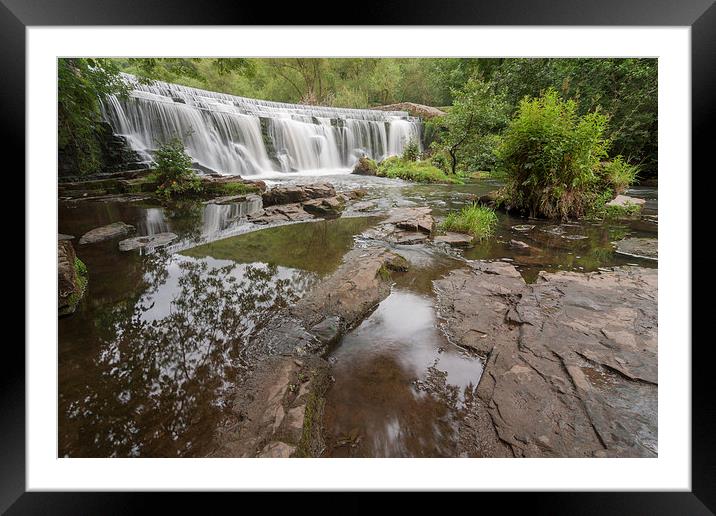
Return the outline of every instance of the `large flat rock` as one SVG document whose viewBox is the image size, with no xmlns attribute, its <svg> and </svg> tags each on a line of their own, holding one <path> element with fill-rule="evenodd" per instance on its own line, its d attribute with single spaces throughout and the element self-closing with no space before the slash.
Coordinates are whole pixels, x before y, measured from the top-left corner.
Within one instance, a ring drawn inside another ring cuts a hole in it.
<svg viewBox="0 0 716 516">
<path fill-rule="evenodd" d="M 654 260 L 658 260 L 658 239 L 652 238 L 626 238 L 616 242 L 616 252 L 625 255 Z"/>
<path fill-rule="evenodd" d="M 657 272 L 654 268 L 623 267 L 610 272 L 580 273 L 540 273 L 537 283 L 526 285 L 513 265 L 497 262 L 473 262 L 469 268 L 455 271 L 434 283 L 439 299 L 438 308 L 448 334 L 459 345 L 473 349 L 485 358 L 485 370 L 478 386 L 478 396 L 463 421 L 465 434 L 473 436 L 491 456 L 557 457 L 654 457 L 657 453 Z M 468 443 L 466 453 L 472 453 Z"/>
<path fill-rule="evenodd" d="M 91 244 L 113 239 L 127 235 L 134 232 L 135 230 L 134 226 L 121 222 L 116 222 L 111 224 L 96 228 L 89 231 L 82 236 L 79 241 L 79 245 Z"/>
</svg>

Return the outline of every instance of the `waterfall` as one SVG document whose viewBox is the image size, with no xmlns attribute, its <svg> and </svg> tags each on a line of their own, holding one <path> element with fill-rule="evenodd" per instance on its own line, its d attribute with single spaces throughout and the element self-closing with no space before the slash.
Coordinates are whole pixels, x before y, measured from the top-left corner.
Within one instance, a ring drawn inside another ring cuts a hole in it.
<svg viewBox="0 0 716 516">
<path fill-rule="evenodd" d="M 376 110 L 340 108 L 292 104 L 246 98 L 158 81 L 144 84 L 125 73 L 123 78 L 132 86 L 128 97 L 109 96 L 101 105 L 103 118 L 111 125 L 115 133 L 126 137 L 128 144 L 149 162 L 156 147 L 173 137 L 179 137 L 199 170 L 208 170 L 225 174 L 254 176 L 276 172 L 327 171 L 343 171 L 351 168 L 362 155 L 379 161 L 389 156 L 400 154 L 406 142 L 413 138 L 420 146 L 421 121 L 401 111 L 389 112 Z"/>
</svg>

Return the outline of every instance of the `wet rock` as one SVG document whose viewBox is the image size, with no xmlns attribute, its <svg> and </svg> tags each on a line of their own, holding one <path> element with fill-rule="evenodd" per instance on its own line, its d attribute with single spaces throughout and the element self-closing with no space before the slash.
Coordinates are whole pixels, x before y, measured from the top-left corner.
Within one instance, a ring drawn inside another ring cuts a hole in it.
<svg viewBox="0 0 716 516">
<path fill-rule="evenodd" d="M 328 217 L 335 217 L 339 216 L 344 207 L 344 203 L 340 201 L 337 197 L 328 197 L 321 199 L 316 199 L 304 202 L 302 206 L 305 211 L 319 216 Z"/>
<path fill-rule="evenodd" d="M 248 220 L 257 224 L 265 224 L 290 221 L 300 221 L 313 219 L 313 215 L 304 210 L 302 204 L 287 204 L 289 205 L 271 206 L 264 209 L 248 215 Z"/>
<path fill-rule="evenodd" d="M 510 247 L 514 249 L 528 249 L 530 246 L 524 242 L 519 240 L 511 239 L 509 242 L 509 247 Z"/>
<path fill-rule="evenodd" d="M 522 225 L 514 225 L 510 228 L 512 229 L 519 232 L 528 232 L 534 229 L 535 225 L 524 224 Z"/>
<path fill-rule="evenodd" d="M 134 232 L 136 227 L 122 222 L 116 222 L 114 223 L 91 230 L 82 236 L 79 241 L 80 245 L 96 243 L 124 236 Z"/>
<path fill-rule="evenodd" d="M 305 457 L 318 456 L 323 448 L 322 426 L 323 400 L 328 384 L 328 365 L 325 360 L 312 356 L 305 357 L 300 360 L 284 356 L 276 356 L 260 361 L 240 383 L 232 410 L 238 423 L 235 427 L 219 431 L 217 438 L 220 446 L 212 456 L 227 457 L 281 457 L 300 456 Z"/>
<path fill-rule="evenodd" d="M 499 190 L 494 190 L 480 196 L 476 199 L 477 203 L 485 206 L 492 207 L 496 205 L 498 198 L 499 194 Z"/>
<path fill-rule="evenodd" d="M 352 199 L 359 199 L 364 197 L 368 193 L 366 189 L 364 189 L 358 188 L 360 189 L 355 189 L 348 192 L 349 197 Z"/>
<path fill-rule="evenodd" d="M 448 333 L 458 344 L 478 350 L 486 358 L 485 369 L 468 417 L 463 419 L 464 433 L 490 442 L 489 454 L 528 457 L 655 457 L 657 451 L 657 269 L 630 267 L 586 274 L 570 272 L 541 273 L 536 283 L 527 286 L 513 266 L 505 263 L 474 262 L 469 269 L 458 270 L 435 282 L 439 310 Z"/>
<path fill-rule="evenodd" d="M 73 313 L 84 295 L 88 280 L 87 270 L 84 265 L 76 256 L 73 246 L 69 240 L 58 240 L 58 315 L 65 315 Z"/>
<path fill-rule="evenodd" d="M 397 244 L 406 245 L 422 244 L 428 241 L 428 235 L 420 232 L 412 231 L 395 231 L 390 235 L 389 240 Z"/>
<path fill-rule="evenodd" d="M 270 206 L 304 202 L 310 200 L 331 197 L 335 197 L 336 193 L 334 187 L 329 183 L 314 183 L 305 185 L 295 185 L 277 186 L 267 191 L 262 194 L 263 204 L 266 207 Z"/>
<path fill-rule="evenodd" d="M 361 157 L 358 162 L 354 167 L 352 173 L 358 175 L 375 176 L 377 173 L 377 165 L 375 161 L 370 159 L 366 157 Z"/>
<path fill-rule="evenodd" d="M 646 203 L 645 199 L 637 198 L 619 194 L 616 198 L 605 204 L 608 206 L 621 206 L 636 205 L 640 206 Z"/>
<path fill-rule="evenodd" d="M 652 238 L 627 238 L 616 242 L 616 252 L 620 254 L 653 260 L 658 260 L 658 239 Z"/>
<path fill-rule="evenodd" d="M 74 236 L 60 233 L 58 233 L 58 241 L 67 240 L 72 240 L 75 238 Z"/>
<path fill-rule="evenodd" d="M 391 210 L 387 219 L 382 222 L 382 224 L 393 224 L 398 228 L 413 231 L 419 231 L 431 234 L 434 230 L 435 223 L 431 214 L 432 210 L 428 207 L 406 207 L 402 208 L 395 208 Z"/>
<path fill-rule="evenodd" d="M 362 202 L 355 203 L 351 208 L 356 211 L 369 211 L 374 209 L 377 207 L 377 203 L 374 201 L 360 201 Z"/>
<path fill-rule="evenodd" d="M 473 238 L 471 235 L 459 233 L 452 232 L 448 232 L 444 235 L 441 235 L 434 237 L 433 241 L 437 243 L 442 243 L 447 244 L 454 247 L 467 247 L 473 244 Z"/>
<path fill-rule="evenodd" d="M 138 249 L 152 249 L 164 246 L 170 243 L 177 238 L 176 234 L 168 232 L 151 235 L 131 238 L 123 240 L 119 242 L 119 251 L 130 251 Z"/>
</svg>

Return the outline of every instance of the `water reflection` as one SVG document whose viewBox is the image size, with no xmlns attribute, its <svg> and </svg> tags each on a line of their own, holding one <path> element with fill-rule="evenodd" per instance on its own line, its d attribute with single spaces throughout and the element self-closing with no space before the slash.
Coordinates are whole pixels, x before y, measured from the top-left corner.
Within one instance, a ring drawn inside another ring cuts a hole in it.
<svg viewBox="0 0 716 516">
<path fill-rule="evenodd" d="M 60 326 L 60 456 L 201 456 L 210 450 L 214 432 L 230 402 L 230 388 L 236 375 L 243 369 L 242 350 L 244 338 L 253 327 L 265 323 L 274 312 L 294 302 L 306 286 L 305 273 L 265 264 L 239 265 L 231 261 L 199 260 L 180 256 L 152 256 L 153 264 L 145 263 L 145 290 L 136 301 L 130 299 L 86 313 Z M 81 347 L 88 356 L 77 355 Z M 62 351 L 67 342 L 73 349 Z"/>
<path fill-rule="evenodd" d="M 393 457 L 454 456 L 456 445 L 456 420 L 461 403 L 476 387 L 483 368 L 480 361 L 463 353 L 448 343 L 438 329 L 431 298 L 402 290 L 396 290 L 355 330 L 346 336 L 331 356 L 335 381 L 328 394 L 325 411 L 325 422 L 329 435 L 327 456 Z"/>
</svg>

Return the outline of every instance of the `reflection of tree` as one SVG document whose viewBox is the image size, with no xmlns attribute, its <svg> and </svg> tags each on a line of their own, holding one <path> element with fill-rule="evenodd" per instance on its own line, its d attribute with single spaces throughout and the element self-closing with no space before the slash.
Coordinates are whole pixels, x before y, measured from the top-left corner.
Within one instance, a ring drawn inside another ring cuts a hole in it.
<svg viewBox="0 0 716 516">
<path fill-rule="evenodd" d="M 98 378 L 86 379 L 87 384 L 64 410 L 65 427 L 74 428 L 77 435 L 63 433 L 63 439 L 75 442 L 61 443 L 61 453 L 86 456 L 194 456 L 204 454 L 230 401 L 230 390 L 235 378 L 245 367 L 238 355 L 252 327 L 270 318 L 275 311 L 295 301 L 293 278 L 279 279 L 276 266 L 249 265 L 241 272 L 236 264 L 211 268 L 206 262 L 174 257 L 179 267 L 178 285 L 168 315 L 152 319 L 149 311 L 153 308 L 152 295 L 166 279 L 167 265 L 160 259 L 147 257 L 156 268 L 149 266 L 145 278 L 149 288 L 137 303 L 113 307 L 111 316 L 94 320 L 99 324 L 109 324 L 96 362 Z"/>
</svg>

